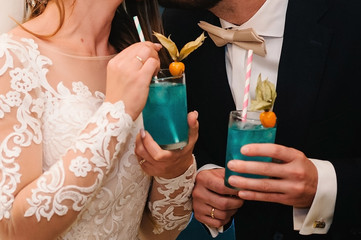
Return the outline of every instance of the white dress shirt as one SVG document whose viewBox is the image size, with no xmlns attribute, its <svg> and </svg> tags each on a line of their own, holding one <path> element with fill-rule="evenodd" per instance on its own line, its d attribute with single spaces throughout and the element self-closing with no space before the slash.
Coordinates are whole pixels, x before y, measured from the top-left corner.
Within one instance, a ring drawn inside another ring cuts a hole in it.
<svg viewBox="0 0 361 240">
<path fill-rule="evenodd" d="M 259 74 L 262 74 L 262 80 L 267 79 L 276 85 L 279 63 L 283 40 L 284 27 L 285 23 L 288 0 L 267 0 L 254 16 L 246 22 L 240 26 L 236 26 L 230 23 L 220 19 L 222 27 L 226 28 L 231 27 L 239 29 L 253 28 L 258 35 L 262 36 L 265 40 L 267 55 L 264 57 L 258 56 L 254 54 L 253 58 L 250 85 L 250 95 L 251 99 L 255 98 L 255 89 Z M 318 172 L 318 182 L 317 191 L 311 207 L 306 209 L 294 208 L 294 212 L 293 216 L 294 222 L 294 229 L 299 231 L 300 234 L 305 235 L 317 233 L 318 234 L 326 234 L 332 222 L 337 191 L 337 187 L 336 174 L 333 165 L 328 161 L 310 159 L 316 167 Z M 226 49 L 226 67 L 228 79 L 234 101 L 237 109 L 242 109 L 243 103 L 244 87 L 246 72 L 246 65 L 247 51 L 233 44 L 227 44 Z M 324 222 L 326 227 L 320 228 L 314 226 L 317 221 Z M 210 228 L 212 236 L 215 237 L 218 233 L 215 228 Z M 213 168 L 215 166 L 206 165 L 201 170 Z M 223 228 L 217 230 L 222 233 Z"/>
</svg>

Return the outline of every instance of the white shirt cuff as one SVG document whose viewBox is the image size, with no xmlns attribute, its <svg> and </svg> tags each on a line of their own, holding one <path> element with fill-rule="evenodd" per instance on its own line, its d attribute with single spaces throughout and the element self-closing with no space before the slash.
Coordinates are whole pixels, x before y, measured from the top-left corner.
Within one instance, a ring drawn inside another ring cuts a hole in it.
<svg viewBox="0 0 361 240">
<path fill-rule="evenodd" d="M 208 229 L 212 237 L 215 238 L 217 237 L 219 233 L 223 233 L 223 226 L 222 226 L 218 228 L 212 227 L 207 226 L 209 225 L 205 225 Z"/>
<path fill-rule="evenodd" d="M 199 168 L 197 172 L 199 173 L 200 171 L 214 169 L 219 168 L 223 168 L 223 167 L 213 164 L 208 164 L 204 165 L 200 168 Z"/>
<path fill-rule="evenodd" d="M 328 231 L 332 223 L 336 199 L 337 193 L 337 180 L 336 173 L 332 164 L 328 161 L 318 160 L 314 159 L 310 159 L 316 167 L 318 172 L 318 181 L 317 190 L 312 204 L 310 208 L 294 208 L 293 211 L 294 226 L 294 230 L 299 230 L 300 235 L 319 234 L 326 234 Z"/>
</svg>

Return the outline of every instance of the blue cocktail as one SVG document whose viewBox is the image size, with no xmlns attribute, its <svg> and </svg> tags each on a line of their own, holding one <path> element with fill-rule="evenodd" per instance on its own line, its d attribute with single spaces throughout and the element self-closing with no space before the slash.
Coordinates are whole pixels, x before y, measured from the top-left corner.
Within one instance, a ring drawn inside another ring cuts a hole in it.
<svg viewBox="0 0 361 240">
<path fill-rule="evenodd" d="M 151 135 L 156 142 L 164 149 L 170 150 L 182 148 L 187 145 L 188 139 L 187 107 L 185 78 L 184 74 L 180 76 L 171 76 L 167 70 L 161 70 L 157 77 L 157 78 L 152 79 L 150 86 L 149 94 L 145 108 L 143 110 L 143 115 L 144 127 Z"/>
<path fill-rule="evenodd" d="M 231 175 L 235 175 L 254 178 L 264 178 L 265 176 L 256 175 L 250 174 L 244 174 L 231 171 L 227 168 L 228 161 L 232 160 L 259 161 L 266 162 L 270 162 L 272 159 L 268 157 L 259 157 L 257 156 L 253 157 L 245 156 L 240 153 L 240 148 L 244 145 L 252 143 L 274 143 L 276 134 L 276 127 L 270 128 L 266 128 L 261 125 L 259 118 L 259 113 L 251 112 L 248 113 L 247 121 L 242 121 L 242 111 L 231 111 L 230 116 L 228 130 L 227 144 L 225 168 L 225 185 L 228 187 L 235 188 L 229 184 L 228 179 Z"/>
</svg>

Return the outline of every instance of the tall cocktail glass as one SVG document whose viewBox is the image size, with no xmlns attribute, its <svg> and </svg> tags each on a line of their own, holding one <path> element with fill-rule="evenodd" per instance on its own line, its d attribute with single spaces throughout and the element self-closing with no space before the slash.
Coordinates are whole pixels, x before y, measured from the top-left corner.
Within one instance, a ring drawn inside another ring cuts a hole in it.
<svg viewBox="0 0 361 240">
<path fill-rule="evenodd" d="M 251 157 L 243 155 L 240 151 L 241 147 L 247 144 L 254 143 L 274 143 L 276 134 L 276 127 L 271 128 L 267 128 L 263 127 L 259 119 L 260 112 L 248 112 L 246 120 L 242 121 L 242 111 L 238 110 L 239 111 L 231 111 L 229 118 L 228 132 L 227 143 L 226 155 L 225 168 L 225 183 L 226 187 L 235 188 L 228 183 L 228 178 L 232 175 L 236 175 L 245 177 L 256 178 L 265 178 L 265 176 L 256 175 L 252 174 L 246 174 L 230 171 L 227 166 L 228 161 L 232 160 L 259 161 L 266 162 L 270 162 L 272 159 L 268 157 L 261 157 L 257 156 Z"/>
<path fill-rule="evenodd" d="M 150 133 L 153 138 L 163 149 L 172 150 L 181 148 L 187 145 L 188 141 L 187 105 L 185 78 L 184 73 L 179 76 L 172 76 L 168 69 L 161 69 L 157 77 L 152 79 L 150 86 L 149 94 L 143 113 L 144 128 Z"/>
</svg>

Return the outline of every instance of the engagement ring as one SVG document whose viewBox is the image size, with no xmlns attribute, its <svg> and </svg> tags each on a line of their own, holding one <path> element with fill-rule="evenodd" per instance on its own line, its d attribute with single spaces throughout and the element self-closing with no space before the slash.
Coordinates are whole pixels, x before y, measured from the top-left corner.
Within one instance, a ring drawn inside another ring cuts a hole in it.
<svg viewBox="0 0 361 240">
<path fill-rule="evenodd" d="M 144 62 L 142 58 L 137 55 L 136 57 L 143 65 L 144 63 Z"/>
</svg>

